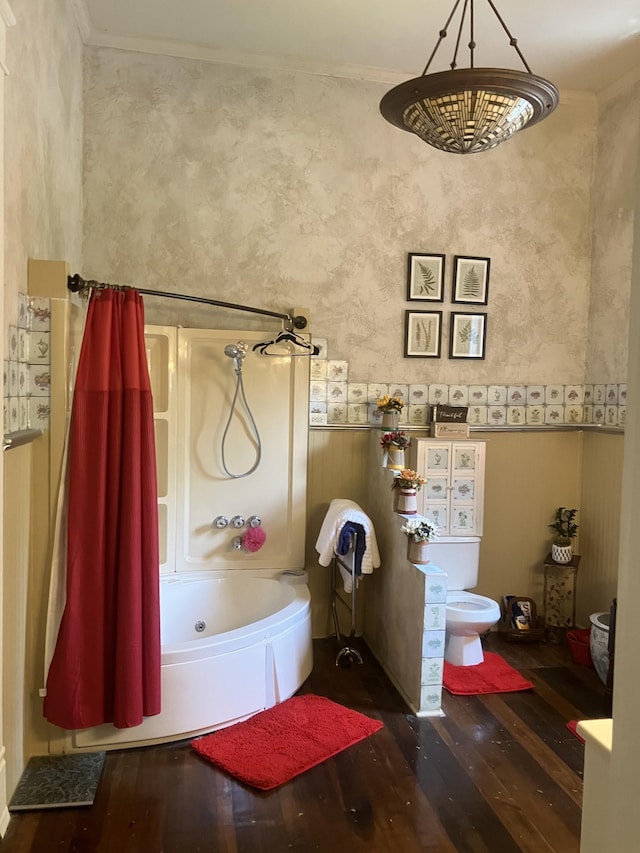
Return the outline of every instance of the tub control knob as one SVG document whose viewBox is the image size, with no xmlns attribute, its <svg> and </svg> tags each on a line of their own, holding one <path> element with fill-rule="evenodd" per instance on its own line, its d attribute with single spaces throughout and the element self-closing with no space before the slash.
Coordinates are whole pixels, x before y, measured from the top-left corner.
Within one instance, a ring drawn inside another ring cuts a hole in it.
<svg viewBox="0 0 640 853">
<path fill-rule="evenodd" d="M 229 522 L 226 516 L 219 515 L 215 518 L 213 522 L 213 526 L 219 529 L 223 529 L 227 527 Z"/>
<path fill-rule="evenodd" d="M 261 518 L 256 515 L 252 515 L 247 520 L 247 526 L 253 528 L 260 527 L 261 523 Z"/>
<path fill-rule="evenodd" d="M 237 515 L 231 519 L 231 526 L 238 529 L 243 527 L 245 523 L 245 517 Z"/>
</svg>

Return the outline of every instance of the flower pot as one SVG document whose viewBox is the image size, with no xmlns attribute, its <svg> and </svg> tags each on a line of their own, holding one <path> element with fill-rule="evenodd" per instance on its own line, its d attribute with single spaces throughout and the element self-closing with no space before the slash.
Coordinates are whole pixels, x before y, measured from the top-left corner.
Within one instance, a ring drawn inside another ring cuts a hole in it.
<svg viewBox="0 0 640 853">
<path fill-rule="evenodd" d="M 409 562 L 419 565 L 424 565 L 430 562 L 427 555 L 428 553 L 429 540 L 416 541 L 411 535 L 408 540 L 407 558 Z"/>
<path fill-rule="evenodd" d="M 392 445 L 387 448 L 387 468 L 398 470 L 403 470 L 405 467 L 405 449 Z"/>
<path fill-rule="evenodd" d="M 551 552 L 552 558 L 556 563 L 565 564 L 570 563 L 572 559 L 572 545 L 563 546 L 552 544 L 552 548 Z"/>
<path fill-rule="evenodd" d="M 397 430 L 399 421 L 399 413 L 396 411 L 389 412 L 383 412 L 381 425 L 384 429 L 388 430 L 393 431 Z"/>
<path fill-rule="evenodd" d="M 404 488 L 400 487 L 398 497 L 397 512 L 401 514 L 417 514 L 417 490 L 414 488 Z"/>
</svg>

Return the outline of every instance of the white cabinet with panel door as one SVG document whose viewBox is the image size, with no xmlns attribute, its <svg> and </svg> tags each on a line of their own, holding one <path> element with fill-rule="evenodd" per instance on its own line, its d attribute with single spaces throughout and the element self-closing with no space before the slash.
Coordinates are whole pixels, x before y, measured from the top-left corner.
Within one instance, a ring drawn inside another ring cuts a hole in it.
<svg viewBox="0 0 640 853">
<path fill-rule="evenodd" d="M 485 442 L 469 440 L 450 441 L 437 439 L 420 438 L 412 440 L 409 450 L 409 465 L 427 480 L 418 495 L 418 512 L 437 524 L 442 536 L 481 536 L 483 531 L 484 477 L 485 463 Z"/>
</svg>

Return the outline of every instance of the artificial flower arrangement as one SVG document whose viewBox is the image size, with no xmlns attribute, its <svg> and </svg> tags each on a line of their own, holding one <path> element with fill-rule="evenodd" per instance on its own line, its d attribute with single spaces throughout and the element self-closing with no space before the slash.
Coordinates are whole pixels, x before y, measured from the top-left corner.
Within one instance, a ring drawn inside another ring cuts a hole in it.
<svg viewBox="0 0 640 853">
<path fill-rule="evenodd" d="M 438 536 L 438 527 L 432 522 L 425 518 L 407 520 L 402 526 L 401 531 L 416 542 L 428 542 Z"/>
<path fill-rule="evenodd" d="M 391 447 L 396 447 L 405 450 L 410 444 L 410 439 L 404 431 L 385 432 L 381 439 L 381 445 L 385 450 Z"/>
<path fill-rule="evenodd" d="M 392 484 L 392 488 L 409 489 L 416 489 L 418 492 L 426 482 L 426 479 L 411 469 L 403 469 L 395 479 Z"/>
<path fill-rule="evenodd" d="M 391 413 L 401 413 L 404 406 L 404 402 L 400 397 L 385 395 L 377 400 L 376 404 L 379 411 L 386 414 Z"/>
</svg>

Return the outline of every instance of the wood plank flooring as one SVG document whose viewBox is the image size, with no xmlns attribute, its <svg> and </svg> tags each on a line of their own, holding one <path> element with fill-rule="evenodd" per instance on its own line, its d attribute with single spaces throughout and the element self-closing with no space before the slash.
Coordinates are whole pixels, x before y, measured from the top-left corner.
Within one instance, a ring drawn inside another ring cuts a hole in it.
<svg viewBox="0 0 640 853">
<path fill-rule="evenodd" d="M 419 719 L 412 715 L 364 644 L 358 644 L 364 659 L 363 666 L 335 667 L 335 639 L 314 642 L 314 671 L 301 690 L 325 696 L 383 721 L 383 730 L 271 792 L 258 792 L 235 781 L 195 754 L 187 742 L 108 753 L 102 778 L 93 807 L 16 813 L 0 846 L 1 853 L 228 853 L 279 853 L 285 851 L 416 853 L 420 851 L 490 853 L 572 853 L 579 850 L 584 747 L 566 728 L 567 720 L 609 716 L 607 693 L 593 670 L 572 663 L 566 645 L 508 643 L 494 633 L 485 642 L 485 648 L 499 653 L 536 685 L 534 691 L 469 697 L 443 695 L 444 718 Z"/>
</svg>

